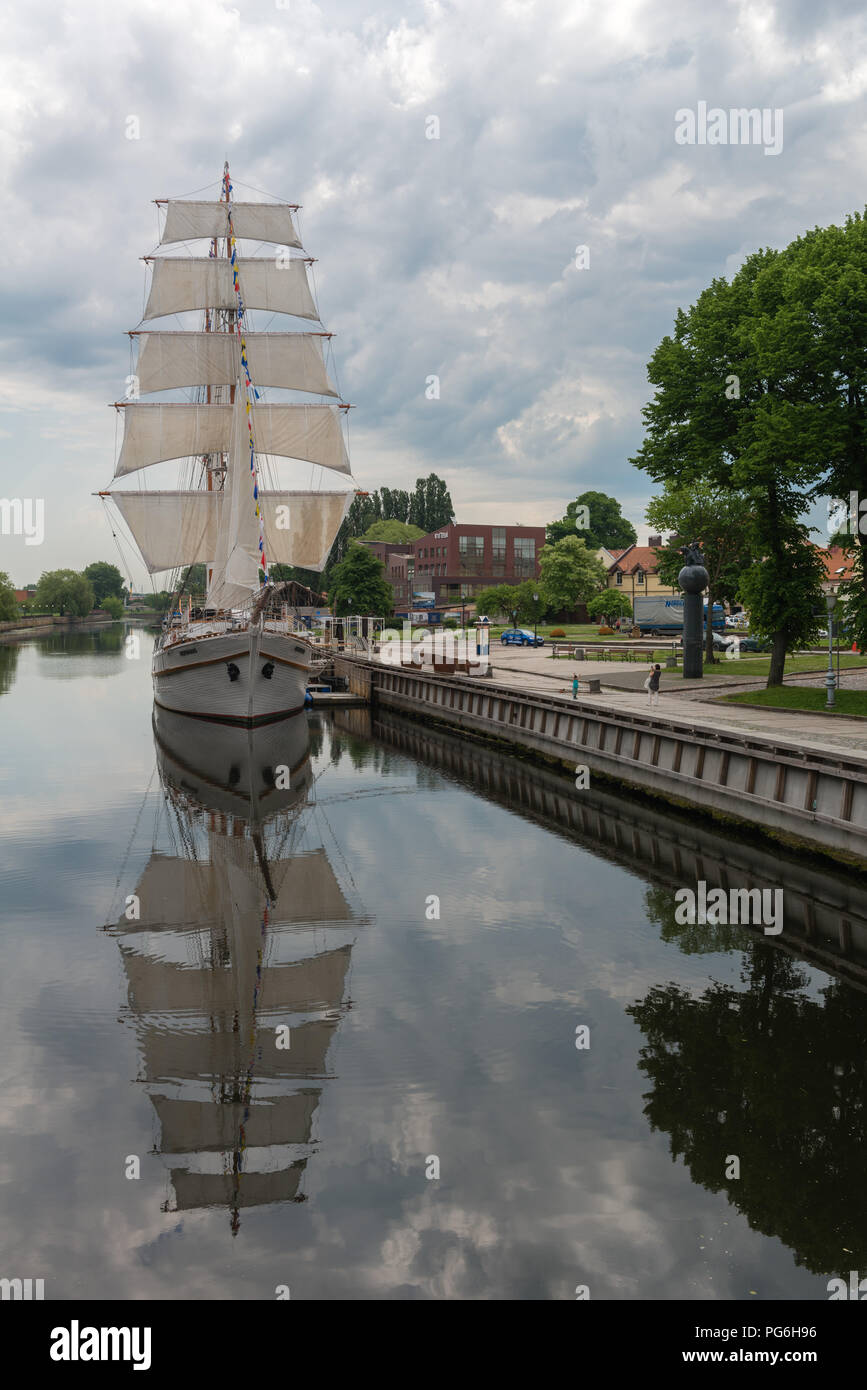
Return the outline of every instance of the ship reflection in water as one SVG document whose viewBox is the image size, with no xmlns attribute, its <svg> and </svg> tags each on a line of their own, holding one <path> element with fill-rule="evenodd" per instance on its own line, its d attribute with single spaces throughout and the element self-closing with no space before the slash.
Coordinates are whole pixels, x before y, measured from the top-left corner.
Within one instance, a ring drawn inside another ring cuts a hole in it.
<svg viewBox="0 0 867 1390">
<path fill-rule="evenodd" d="M 303 714 L 257 729 L 224 727 L 154 708 L 154 737 L 171 853 L 153 853 L 115 928 L 128 985 L 128 1016 L 136 1028 L 145 1084 L 160 1125 L 156 1151 L 168 1159 L 173 1196 L 164 1209 L 223 1208 L 237 1234 L 242 1208 L 305 1199 L 302 1188 L 331 1042 L 347 1008 L 347 976 L 358 917 L 338 882 L 324 847 L 301 847 L 312 784 L 307 720 Z"/>
</svg>

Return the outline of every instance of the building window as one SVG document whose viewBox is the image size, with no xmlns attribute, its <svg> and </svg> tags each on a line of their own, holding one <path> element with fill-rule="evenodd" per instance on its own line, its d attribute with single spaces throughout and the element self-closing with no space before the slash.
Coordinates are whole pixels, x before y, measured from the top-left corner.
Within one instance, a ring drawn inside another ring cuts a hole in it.
<svg viewBox="0 0 867 1390">
<path fill-rule="evenodd" d="M 515 537 L 513 541 L 514 571 L 516 577 L 533 577 L 535 573 L 535 559 L 536 543 L 534 538 L 520 537 Z"/>
<path fill-rule="evenodd" d="M 461 573 L 477 574 L 481 572 L 484 564 L 484 536 L 460 535 L 459 540 L 459 549 L 460 569 Z"/>
<path fill-rule="evenodd" d="M 645 581 L 645 577 L 643 571 L 639 569 L 637 572 L 637 582 L 639 586 L 643 585 Z"/>
<path fill-rule="evenodd" d="M 499 563 L 504 565 L 506 557 L 506 533 L 505 528 L 500 528 L 494 527 L 492 530 L 492 561 L 495 565 Z"/>
<path fill-rule="evenodd" d="M 621 586 L 623 582 L 623 574 L 621 570 L 617 570 L 615 575 L 616 585 Z"/>
</svg>

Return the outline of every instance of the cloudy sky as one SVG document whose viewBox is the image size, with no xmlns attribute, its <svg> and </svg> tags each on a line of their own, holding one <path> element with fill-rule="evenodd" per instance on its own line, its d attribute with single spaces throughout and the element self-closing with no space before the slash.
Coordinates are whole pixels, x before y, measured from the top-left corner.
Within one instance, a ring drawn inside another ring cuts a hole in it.
<svg viewBox="0 0 867 1390">
<path fill-rule="evenodd" d="M 641 441 L 646 361 L 674 318 L 715 275 L 731 273 L 758 245 L 782 246 L 809 226 L 837 221 L 865 204 L 867 16 L 858 0 L 792 0 L 782 5 L 504 0 L 499 4 L 305 0 L 88 0 L 77 4 L 40 0 L 7 12 L 1 61 L 0 157 L 6 245 L 0 373 L 0 496 L 45 498 L 45 543 L 27 547 L 23 536 L 0 536 L 0 566 L 20 585 L 46 569 L 117 556 L 101 506 L 89 494 L 111 478 L 116 448 L 115 414 L 105 404 L 122 396 L 130 361 L 125 331 L 139 323 L 146 277 L 139 257 L 153 250 L 159 233 L 154 198 L 214 190 L 228 156 L 239 198 L 265 195 L 299 202 L 325 325 L 333 331 L 343 396 L 352 402 L 352 462 L 360 487 L 404 486 L 433 469 L 448 480 L 458 521 L 545 523 L 586 487 L 615 493 L 634 522 L 642 523 L 649 483 L 627 461 Z M 677 143 L 676 111 L 699 105 L 783 110 L 782 146 Z M 429 376 L 440 377 L 440 399 L 425 397 Z M 126 138 L 134 115 L 140 138 Z"/>
</svg>

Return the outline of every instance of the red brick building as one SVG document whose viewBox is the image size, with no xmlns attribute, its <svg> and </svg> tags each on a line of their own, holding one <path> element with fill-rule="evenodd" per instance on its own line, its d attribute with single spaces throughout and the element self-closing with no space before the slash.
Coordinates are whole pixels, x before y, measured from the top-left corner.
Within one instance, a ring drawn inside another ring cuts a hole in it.
<svg viewBox="0 0 867 1390">
<path fill-rule="evenodd" d="M 462 599 L 470 599 L 487 587 L 504 584 L 514 585 L 539 576 L 538 556 L 545 542 L 545 527 L 501 526 L 453 523 L 437 531 L 430 533 L 412 544 L 415 563 L 414 584 L 416 592 L 434 592 L 438 606 L 451 604 Z"/>
</svg>

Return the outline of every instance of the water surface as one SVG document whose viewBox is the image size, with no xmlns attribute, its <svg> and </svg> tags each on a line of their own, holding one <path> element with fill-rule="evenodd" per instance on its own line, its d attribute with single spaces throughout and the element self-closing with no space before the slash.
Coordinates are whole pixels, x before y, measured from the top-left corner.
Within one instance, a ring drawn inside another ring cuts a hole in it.
<svg viewBox="0 0 867 1390">
<path fill-rule="evenodd" d="M 828 1277 L 867 1266 L 863 1155 L 867 1038 L 863 884 L 600 787 L 577 791 L 568 779 L 397 716 L 372 720 L 364 709 L 306 715 L 245 745 L 217 731 L 152 726 L 148 633 L 130 661 L 120 626 L 0 646 L 2 797 L 0 984 L 3 1276 L 45 1278 L 47 1298 L 270 1298 L 285 1284 L 294 1299 L 572 1299 L 581 1284 L 597 1299 L 826 1299 Z M 701 877 L 720 886 L 783 886 L 787 929 L 774 943 L 747 929 L 676 924 L 673 892 Z M 274 769 L 286 763 L 290 787 L 277 788 Z M 279 1023 L 289 1028 L 289 1050 L 276 1049 Z M 580 1026 L 589 1028 L 589 1049 L 574 1046 Z"/>
</svg>

